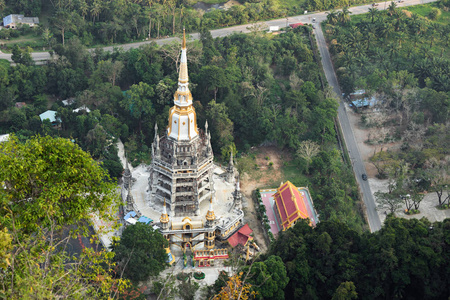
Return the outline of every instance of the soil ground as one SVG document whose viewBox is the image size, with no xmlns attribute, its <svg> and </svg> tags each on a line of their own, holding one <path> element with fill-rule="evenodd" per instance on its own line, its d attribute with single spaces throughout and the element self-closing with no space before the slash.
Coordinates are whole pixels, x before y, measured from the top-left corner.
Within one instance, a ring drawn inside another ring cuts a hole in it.
<svg viewBox="0 0 450 300">
<path fill-rule="evenodd" d="M 241 190 L 246 199 L 244 211 L 248 224 L 254 231 L 254 237 L 263 252 L 268 249 L 268 242 L 261 222 L 257 217 L 257 213 L 255 207 L 255 203 L 252 198 L 252 193 L 258 188 L 271 188 L 278 187 L 281 181 L 286 180 L 282 170 L 283 164 L 292 160 L 290 153 L 282 150 L 274 146 L 264 146 L 260 147 L 254 147 L 246 157 L 239 159 L 238 168 L 241 172 Z"/>
<path fill-rule="evenodd" d="M 383 149 L 383 151 L 390 150 L 395 151 L 399 149 L 401 142 L 390 143 L 374 145 L 370 145 L 364 142 L 368 139 L 370 130 L 362 127 L 360 122 L 361 114 L 355 112 L 347 106 L 347 112 L 362 158 L 365 162 L 365 167 L 372 193 L 379 191 L 386 192 L 388 189 L 387 185 L 389 181 L 376 178 L 377 172 L 376 168 L 369 161 L 370 157 L 375 153 Z M 438 202 L 436 193 L 427 193 L 422 201 L 419 209 L 421 213 L 413 215 L 406 215 L 402 209 L 397 212 L 397 216 L 409 219 L 414 218 L 421 219 L 419 218 L 426 217 L 430 222 L 442 221 L 446 218 L 450 218 L 450 209 L 444 210 L 439 210 L 437 207 Z M 386 210 L 382 209 L 377 209 L 378 214 L 382 223 L 383 223 L 386 217 Z"/>
</svg>

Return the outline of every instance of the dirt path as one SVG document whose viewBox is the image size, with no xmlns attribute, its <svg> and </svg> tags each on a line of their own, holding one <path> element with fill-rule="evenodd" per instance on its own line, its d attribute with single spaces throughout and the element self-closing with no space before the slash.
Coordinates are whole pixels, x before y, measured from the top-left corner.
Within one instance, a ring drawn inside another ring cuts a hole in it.
<svg viewBox="0 0 450 300">
<path fill-rule="evenodd" d="M 255 159 L 251 170 L 241 173 L 241 190 L 247 200 L 244 208 L 246 219 L 249 225 L 254 231 L 254 238 L 263 251 L 267 250 L 268 246 L 263 230 L 263 226 L 258 219 L 254 201 L 252 199 L 252 192 L 258 188 L 266 188 L 271 187 L 275 182 L 277 184 L 283 180 L 282 166 L 285 161 L 290 161 L 291 157 L 289 153 L 274 146 L 263 146 L 252 150 L 249 155 L 255 155 Z"/>
</svg>

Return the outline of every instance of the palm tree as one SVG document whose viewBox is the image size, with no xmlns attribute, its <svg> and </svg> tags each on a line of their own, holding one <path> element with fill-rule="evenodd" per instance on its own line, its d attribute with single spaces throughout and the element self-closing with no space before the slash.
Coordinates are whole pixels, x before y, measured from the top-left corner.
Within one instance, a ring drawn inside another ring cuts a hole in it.
<svg viewBox="0 0 450 300">
<path fill-rule="evenodd" d="M 375 7 L 371 8 L 369 8 L 369 15 L 371 18 L 371 23 L 374 23 L 374 20 L 377 15 L 378 17 L 379 10 Z"/>
<path fill-rule="evenodd" d="M 95 25 L 95 19 L 99 17 L 99 13 L 100 14 L 102 9 L 102 5 L 101 1 L 97 0 L 94 0 L 91 6 L 91 7 L 90 11 L 93 18 L 93 22 Z"/>
<path fill-rule="evenodd" d="M 0 10 L 3 14 L 3 12 L 6 6 L 5 0 L 0 0 Z"/>
<path fill-rule="evenodd" d="M 78 9 L 80 12 L 83 18 L 84 21 L 86 16 L 87 15 L 89 10 L 89 6 L 85 0 L 80 0 L 78 3 Z"/>
<path fill-rule="evenodd" d="M 329 11 L 331 12 L 326 12 L 327 16 L 327 20 L 329 24 L 334 25 L 337 23 L 338 19 L 338 12 L 336 10 L 332 9 L 332 10 Z"/>
<path fill-rule="evenodd" d="M 344 7 L 340 13 L 339 11 L 339 19 L 342 24 L 346 24 L 351 21 L 350 14 L 352 14 L 353 13 L 348 10 L 348 7 Z"/>
<path fill-rule="evenodd" d="M 397 9 L 396 11 L 397 6 L 395 2 L 393 1 L 392 1 L 387 10 L 389 15 L 391 15 L 392 16 L 397 14 Z"/>
</svg>

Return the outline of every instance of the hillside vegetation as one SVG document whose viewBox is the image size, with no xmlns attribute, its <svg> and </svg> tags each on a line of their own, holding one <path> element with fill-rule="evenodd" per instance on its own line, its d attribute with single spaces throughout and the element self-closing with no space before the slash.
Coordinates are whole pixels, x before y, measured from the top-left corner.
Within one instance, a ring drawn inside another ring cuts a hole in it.
<svg viewBox="0 0 450 300">
<path fill-rule="evenodd" d="M 389 178 L 389 192 L 376 195 L 392 213 L 398 208 L 398 202 L 405 198 L 407 212 L 418 210 L 425 191 L 435 191 L 438 197 L 437 206 L 447 207 L 450 200 L 448 193 L 449 175 L 449 151 L 447 145 L 450 138 L 450 76 L 450 29 L 448 4 L 440 3 L 400 10 L 393 1 L 387 11 L 381 12 L 374 8 L 369 9 L 369 14 L 352 17 L 347 12 L 337 13 L 332 11 L 328 14 L 325 28 L 342 90 L 347 94 L 359 89 L 364 89 L 368 97 L 373 97 L 378 101 L 374 110 L 362 111 L 361 123 L 365 126 L 372 129 L 367 142 L 372 144 L 401 143 L 398 151 L 389 150 L 376 153 L 371 159 L 378 172 L 379 178 Z"/>
</svg>

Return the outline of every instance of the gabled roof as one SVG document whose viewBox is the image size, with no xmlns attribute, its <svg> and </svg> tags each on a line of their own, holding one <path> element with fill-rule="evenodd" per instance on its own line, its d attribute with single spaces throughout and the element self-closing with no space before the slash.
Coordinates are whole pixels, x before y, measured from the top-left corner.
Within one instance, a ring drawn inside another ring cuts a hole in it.
<svg viewBox="0 0 450 300">
<path fill-rule="evenodd" d="M 39 115 L 39 116 L 42 122 L 43 121 L 46 119 L 50 119 L 48 120 L 52 123 L 57 121 L 56 114 L 58 112 L 51 110 L 47 110 L 47 111 Z M 58 121 L 60 121 L 59 118 Z"/>
<path fill-rule="evenodd" d="M 293 222 L 300 218 L 306 219 L 310 219 L 311 225 L 316 225 L 317 219 L 312 203 L 310 199 L 309 191 L 306 189 L 301 189 L 301 191 L 290 182 L 288 181 L 279 187 L 273 197 L 280 217 L 280 224 L 283 229 L 284 230 L 290 227 Z"/>
<path fill-rule="evenodd" d="M 248 226 L 250 225 L 246 224 L 241 228 L 237 231 L 237 232 L 227 239 L 227 240 L 232 247 L 234 247 L 240 244 L 243 246 L 245 246 L 249 240 L 253 238 L 249 235 L 254 231 Z"/>
</svg>

